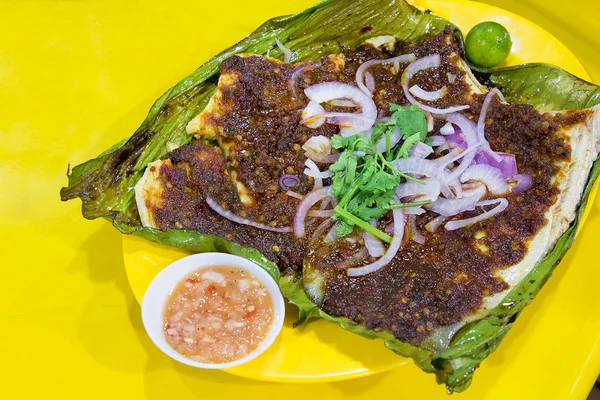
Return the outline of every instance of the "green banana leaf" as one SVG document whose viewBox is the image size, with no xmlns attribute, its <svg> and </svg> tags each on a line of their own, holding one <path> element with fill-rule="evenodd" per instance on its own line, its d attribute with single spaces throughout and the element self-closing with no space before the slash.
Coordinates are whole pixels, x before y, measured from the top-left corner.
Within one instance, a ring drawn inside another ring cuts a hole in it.
<svg viewBox="0 0 600 400">
<path fill-rule="evenodd" d="M 111 219 L 116 228 L 126 234 L 133 234 L 152 241 L 196 252 L 217 251 L 239 255 L 255 262 L 269 272 L 279 285 L 286 298 L 299 308 L 299 324 L 311 318 L 323 318 L 339 324 L 343 328 L 371 339 L 383 339 L 387 347 L 401 355 L 413 358 L 416 364 L 425 371 L 436 374 L 438 382 L 446 385 L 450 391 L 464 391 L 470 384 L 474 370 L 499 344 L 523 308 L 532 301 L 572 243 L 594 182 L 600 172 L 600 161 L 594 163 L 576 219 L 558 241 L 555 247 L 504 300 L 483 319 L 470 323 L 455 334 L 448 348 L 435 352 L 403 343 L 387 332 L 374 332 L 351 320 L 327 315 L 308 299 L 304 291 L 301 276 L 291 275 L 281 276 L 278 267 L 255 249 L 247 248 L 219 237 L 188 230 L 172 230 L 165 232 L 142 227 L 138 218 L 132 189 L 142 175 L 147 164 L 167 154 L 166 143 L 186 144 L 193 138 L 185 132 L 185 125 L 204 108 L 215 90 L 220 62 L 233 54 L 247 52 L 282 57 L 281 51 L 274 45 L 277 38 L 293 50 L 292 61 L 314 60 L 323 55 L 338 52 L 340 46 L 355 47 L 369 37 L 387 34 L 407 42 L 438 32 L 450 23 L 429 13 L 418 10 L 402 0 L 326 0 L 298 14 L 269 20 L 245 39 L 211 59 L 170 89 L 155 102 L 145 120 L 132 136 L 116 144 L 97 157 L 74 168 L 70 174 L 68 186 L 61 190 L 62 201 L 81 197 L 83 217 L 91 219 L 102 217 Z M 557 67 L 545 64 L 531 64 L 478 73 L 481 82 L 499 87 L 509 102 L 530 104 L 541 110 L 575 109 L 589 107 L 600 102 L 600 88 L 571 75 Z M 457 35 L 462 43 L 462 34 L 454 27 Z"/>
</svg>

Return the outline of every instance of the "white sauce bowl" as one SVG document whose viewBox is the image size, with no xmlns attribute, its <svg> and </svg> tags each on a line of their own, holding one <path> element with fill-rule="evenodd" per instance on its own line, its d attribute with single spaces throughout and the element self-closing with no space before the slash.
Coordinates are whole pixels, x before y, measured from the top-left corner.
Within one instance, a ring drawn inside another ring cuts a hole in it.
<svg viewBox="0 0 600 400">
<path fill-rule="evenodd" d="M 144 295 L 141 307 L 143 324 L 150 338 L 159 349 L 173 359 L 187 365 L 199 368 L 212 369 L 221 369 L 234 367 L 248 362 L 263 353 L 274 341 L 281 331 L 284 319 L 285 310 L 283 297 L 277 284 L 267 272 L 255 263 L 239 256 L 223 253 L 199 253 L 178 260 L 167 266 L 153 279 Z M 255 276 L 267 290 L 273 301 L 273 317 L 270 329 L 262 343 L 253 351 L 238 360 L 225 363 L 201 363 L 188 358 L 174 350 L 166 341 L 164 329 L 163 318 L 166 303 L 174 287 L 187 276 L 202 269 L 214 266 L 233 266 L 244 270 Z"/>
</svg>

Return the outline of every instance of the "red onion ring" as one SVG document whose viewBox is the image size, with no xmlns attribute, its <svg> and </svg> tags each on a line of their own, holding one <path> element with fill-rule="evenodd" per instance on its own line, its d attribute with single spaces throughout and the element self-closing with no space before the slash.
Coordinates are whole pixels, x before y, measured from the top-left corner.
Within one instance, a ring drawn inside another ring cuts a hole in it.
<svg viewBox="0 0 600 400">
<path fill-rule="evenodd" d="M 445 86 L 437 90 L 433 91 L 427 91 L 423 89 L 417 85 L 414 85 L 409 88 L 410 93 L 416 97 L 421 98 L 419 99 L 430 101 L 434 101 L 438 100 L 445 95 L 447 91 L 447 87 Z"/>
<path fill-rule="evenodd" d="M 332 217 L 335 213 L 335 211 L 333 210 L 310 210 L 307 215 L 310 217 L 324 218 L 328 218 Z"/>
<path fill-rule="evenodd" d="M 423 206 L 427 209 L 436 213 L 447 217 L 456 215 L 462 212 L 474 209 L 476 205 L 486 193 L 486 189 L 484 185 L 481 185 L 470 191 L 469 196 L 458 199 L 453 199 L 439 198 L 434 202 Z"/>
<path fill-rule="evenodd" d="M 460 180 L 463 183 L 473 180 L 474 181 L 478 181 L 484 184 L 491 193 L 498 195 L 508 192 L 509 186 L 501 171 L 498 169 L 485 164 L 480 164 L 476 165 L 473 165 L 466 169 L 464 173 L 461 175 Z"/>
<path fill-rule="evenodd" d="M 361 107 L 362 113 L 374 123 L 377 117 L 377 109 L 375 104 L 371 98 L 355 86 L 338 82 L 325 82 L 310 86 L 304 90 L 306 95 L 311 101 L 321 103 L 336 99 L 348 99 L 353 101 Z"/>
<path fill-rule="evenodd" d="M 444 215 L 440 215 L 434 218 L 425 225 L 425 228 L 428 232 L 433 233 L 437 231 L 447 218 L 448 217 L 442 216 Z"/>
<path fill-rule="evenodd" d="M 306 67 L 317 68 L 321 66 L 321 61 L 316 61 L 318 62 L 312 63 L 308 62 L 300 64 L 293 69 L 288 82 L 288 88 L 292 93 L 294 98 L 300 100 L 296 88 L 296 82 L 298 75 L 305 71 Z"/>
<path fill-rule="evenodd" d="M 370 256 L 375 258 L 380 257 L 384 254 L 385 250 L 381 241 L 376 237 L 367 231 L 363 231 L 363 237 L 367 251 Z M 376 226 L 376 221 L 373 219 L 369 221 L 369 225 Z"/>
<path fill-rule="evenodd" d="M 295 175 L 289 174 L 285 174 L 280 177 L 279 182 L 281 188 L 285 191 L 289 190 L 294 187 L 300 184 L 300 179 Z"/>
<path fill-rule="evenodd" d="M 393 167 L 397 169 L 404 174 L 411 175 L 432 177 L 436 175 L 438 171 L 439 165 L 435 160 L 430 160 L 419 158 L 410 157 L 403 159 L 401 158 L 396 160 L 391 163 Z"/>
<path fill-rule="evenodd" d="M 306 175 L 310 177 L 324 179 L 332 177 L 333 173 L 331 170 L 328 170 L 317 173 L 313 170 L 309 168 L 305 168 L 304 173 Z"/>
<path fill-rule="evenodd" d="M 373 93 L 373 90 L 371 90 L 364 84 L 366 72 L 367 69 L 375 65 L 380 64 L 390 64 L 410 62 L 415 62 L 415 55 L 411 53 L 387 59 L 371 60 L 365 62 L 357 69 L 356 76 L 355 75 L 358 88 L 367 95 L 372 97 Z"/>
<path fill-rule="evenodd" d="M 337 268 L 342 269 L 346 269 L 353 265 L 357 264 L 363 260 L 368 256 L 368 251 L 366 247 L 363 247 L 359 252 L 355 254 L 351 257 L 345 260 L 338 265 L 337 264 Z"/>
<path fill-rule="evenodd" d="M 410 233 L 411 239 L 417 243 L 422 244 L 424 244 L 426 240 L 426 237 L 420 233 L 416 224 L 416 216 L 414 215 L 408 215 L 408 221 L 410 229 Z"/>
<path fill-rule="evenodd" d="M 311 243 L 318 239 L 323 233 L 326 229 L 328 229 L 330 225 L 334 224 L 334 221 L 330 219 L 326 219 L 317 227 L 310 239 Z"/>
<path fill-rule="evenodd" d="M 489 106 L 494 95 L 498 94 L 502 96 L 500 92 L 497 88 L 492 88 L 488 93 L 484 101 L 477 124 L 477 135 L 480 143 L 482 143 L 482 147 L 496 162 L 500 162 L 501 160 L 500 156 L 496 152 L 492 150 L 489 143 L 485 137 L 485 132 L 486 116 Z"/>
<path fill-rule="evenodd" d="M 367 88 L 372 96 L 375 90 L 375 80 L 373 76 L 370 72 L 366 72 L 365 77 L 365 83 Z"/>
<path fill-rule="evenodd" d="M 385 254 L 375 262 L 362 267 L 354 268 L 349 268 L 347 271 L 348 276 L 353 277 L 363 276 L 374 272 L 380 269 L 389 263 L 394 258 L 401 246 L 404 233 L 405 221 L 404 215 L 401 209 L 393 209 L 394 227 L 394 231 L 392 240 Z"/>
<path fill-rule="evenodd" d="M 313 190 L 319 189 L 319 188 L 323 187 L 323 181 L 321 177 L 320 178 L 321 172 L 315 162 L 310 159 L 305 160 L 305 165 L 311 170 L 312 170 L 314 181 L 314 185 Z"/>
<path fill-rule="evenodd" d="M 337 238 L 337 234 L 336 230 L 339 223 L 340 222 L 336 222 L 328 232 L 324 238 L 323 241 L 325 243 L 329 243 L 336 239 Z"/>
<path fill-rule="evenodd" d="M 435 201 L 438 199 L 440 192 L 440 185 L 437 179 L 429 178 L 424 179 L 425 185 L 412 181 L 407 181 L 397 186 L 395 191 L 397 196 L 401 199 L 406 197 L 410 197 L 415 200 L 428 200 Z"/>
<path fill-rule="evenodd" d="M 434 152 L 432 147 L 422 142 L 417 142 L 411 149 L 409 153 L 410 158 L 411 157 L 420 158 L 425 158 Z"/>
<path fill-rule="evenodd" d="M 433 55 L 427 56 L 413 62 L 406 68 L 401 78 L 403 90 L 406 98 L 408 99 L 410 103 L 415 104 L 422 110 L 437 114 L 446 114 L 468 109 L 468 105 L 452 107 L 441 109 L 428 106 L 421 103 L 413 97 L 409 90 L 409 83 L 413 76 L 418 72 L 426 69 L 439 67 L 441 64 L 441 59 L 439 54 L 435 54 Z"/>
<path fill-rule="evenodd" d="M 289 190 L 287 192 L 286 190 L 286 195 L 287 195 L 294 198 L 301 200 L 303 200 L 304 196 L 296 192 Z"/>
<path fill-rule="evenodd" d="M 293 228 L 294 233 L 296 237 L 300 238 L 305 236 L 306 232 L 305 227 L 305 222 L 307 214 L 311 207 L 319 201 L 327 197 L 331 196 L 331 186 L 327 186 L 313 191 L 307 195 L 305 197 L 300 203 L 297 209 L 294 217 Z"/>
<path fill-rule="evenodd" d="M 242 218 L 223 208 L 217 204 L 214 200 L 210 198 L 206 198 L 206 201 L 210 208 L 218 214 L 227 219 L 233 222 L 240 224 L 252 226 L 259 229 L 275 232 L 282 233 L 287 233 L 293 230 L 289 227 L 280 228 L 276 228 L 266 225 L 262 224 L 246 219 Z"/>
<path fill-rule="evenodd" d="M 497 198 L 499 199 L 485 200 L 477 203 L 476 206 L 481 207 L 494 204 L 498 205 L 492 209 L 474 217 L 461 220 L 450 221 L 445 225 L 445 229 L 450 231 L 466 227 L 490 218 L 500 213 L 505 210 L 508 206 L 508 201 L 504 198 Z"/>
<path fill-rule="evenodd" d="M 515 155 L 507 153 L 499 152 L 495 152 L 500 158 L 499 162 L 494 159 L 488 152 L 482 151 L 478 151 L 475 157 L 474 162 L 478 164 L 486 164 L 499 169 L 502 173 L 505 178 L 509 179 L 518 173 Z"/>
<path fill-rule="evenodd" d="M 529 174 L 519 174 L 521 175 L 516 175 L 512 178 L 516 181 L 515 185 L 511 187 L 511 193 L 516 194 L 522 193 L 530 188 L 532 184 L 532 176 Z"/>
</svg>

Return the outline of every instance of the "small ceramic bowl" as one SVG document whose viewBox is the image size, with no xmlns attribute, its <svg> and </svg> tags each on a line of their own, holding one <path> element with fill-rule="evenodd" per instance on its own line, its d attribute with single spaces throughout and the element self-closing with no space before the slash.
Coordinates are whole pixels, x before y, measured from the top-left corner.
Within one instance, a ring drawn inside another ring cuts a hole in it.
<svg viewBox="0 0 600 400">
<path fill-rule="evenodd" d="M 156 346 L 167 355 L 177 361 L 197 368 L 214 369 L 221 369 L 234 367 L 246 363 L 260 355 L 271 345 L 280 332 L 283 325 L 285 310 L 283 297 L 277 284 L 267 272 L 256 264 L 242 257 L 224 253 L 201 253 L 185 257 L 174 262 L 165 268 L 153 279 L 144 295 L 141 308 L 143 324 L 149 336 Z M 237 360 L 225 363 L 201 363 L 186 357 L 174 350 L 166 341 L 163 323 L 163 316 L 165 305 L 174 287 L 189 274 L 211 266 L 233 266 L 244 270 L 255 276 L 264 286 L 273 300 L 273 308 L 274 314 L 270 330 L 262 343 L 252 352 Z"/>
</svg>

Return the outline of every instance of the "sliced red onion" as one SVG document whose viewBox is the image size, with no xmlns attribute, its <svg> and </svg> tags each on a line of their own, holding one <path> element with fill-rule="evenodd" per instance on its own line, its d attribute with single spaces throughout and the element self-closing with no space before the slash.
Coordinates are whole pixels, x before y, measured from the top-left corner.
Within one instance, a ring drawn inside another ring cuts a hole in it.
<svg viewBox="0 0 600 400">
<path fill-rule="evenodd" d="M 310 159 L 305 160 L 305 164 L 312 172 L 314 179 L 314 185 L 313 190 L 319 189 L 319 188 L 323 187 L 323 182 L 321 176 L 320 178 L 321 172 L 315 162 Z M 305 173 L 306 175 L 306 170 Z"/>
<path fill-rule="evenodd" d="M 461 153 L 462 153 L 463 149 L 454 144 L 449 142 L 439 147 L 435 152 L 440 153 L 446 150 L 450 150 L 447 154 L 441 157 L 434 159 L 435 162 L 439 165 L 443 164 L 446 165 L 448 161 L 449 161 L 454 157 Z"/>
<path fill-rule="evenodd" d="M 340 155 L 341 154 L 337 153 L 326 155 L 322 155 L 314 153 L 310 151 L 306 151 L 305 156 L 313 161 L 325 164 L 331 164 L 335 162 L 339 159 Z"/>
<path fill-rule="evenodd" d="M 340 222 L 336 222 L 328 232 L 324 239 L 323 238 L 324 243 L 329 243 L 336 239 L 337 238 L 337 234 L 336 230 L 339 223 Z"/>
<path fill-rule="evenodd" d="M 288 48 L 283 45 L 279 39 L 276 39 L 276 43 L 280 50 L 283 52 L 284 56 L 284 60 L 282 60 L 286 63 L 289 63 L 291 59 L 293 52 Z"/>
<path fill-rule="evenodd" d="M 442 109 L 432 107 L 422 104 L 413 97 L 409 90 L 409 83 L 413 76 L 418 72 L 426 69 L 439 67 L 441 64 L 441 59 L 439 54 L 435 54 L 433 55 L 427 56 L 413 62 L 406 68 L 402 76 L 402 85 L 405 96 L 411 104 L 416 104 L 421 110 L 428 111 L 435 114 L 446 114 L 468 109 L 468 105 L 459 106 Z"/>
<path fill-rule="evenodd" d="M 446 141 L 446 140 L 443 136 L 433 135 L 435 136 L 430 136 L 429 138 L 432 142 L 431 146 L 433 147 L 437 147 L 442 145 L 447 142 Z"/>
<path fill-rule="evenodd" d="M 366 72 L 365 77 L 365 84 L 371 95 L 371 97 L 375 90 L 375 80 L 373 76 L 370 72 Z"/>
<path fill-rule="evenodd" d="M 486 114 L 492 99 L 496 94 L 501 94 L 497 88 L 492 88 L 488 93 L 483 103 L 479 118 L 477 125 L 477 133 L 479 141 L 482 143 L 482 147 L 496 162 L 500 162 L 500 156 L 496 152 L 492 150 L 485 136 Z"/>
<path fill-rule="evenodd" d="M 446 135 L 451 135 L 455 134 L 455 129 L 451 122 L 447 122 L 440 130 L 440 134 L 443 135 L 448 136 Z"/>
<path fill-rule="evenodd" d="M 424 112 L 426 113 L 427 121 L 427 130 L 428 132 L 432 132 L 434 127 L 434 118 L 432 114 L 428 112 Z"/>
<path fill-rule="evenodd" d="M 338 265 L 337 264 L 337 268 L 342 269 L 346 269 L 352 266 L 357 264 L 365 259 L 368 255 L 368 251 L 366 247 L 363 247 L 359 252 L 355 254 L 351 257 L 345 260 Z"/>
<path fill-rule="evenodd" d="M 327 229 L 335 222 L 331 219 L 326 219 L 318 226 L 311 237 L 310 241 L 313 242 L 319 238 L 325 231 Z"/>
<path fill-rule="evenodd" d="M 324 108 L 318 103 L 311 100 L 302 112 L 302 118 L 300 123 L 305 125 L 310 128 L 315 129 L 323 125 L 325 121 L 325 117 L 323 115 L 325 112 Z"/>
<path fill-rule="evenodd" d="M 393 64 L 402 62 L 402 63 L 415 61 L 416 58 L 414 54 L 408 54 L 386 59 L 374 60 L 370 60 L 363 63 L 358 69 L 356 73 L 356 79 L 357 85 L 361 91 L 363 91 L 367 96 L 372 96 L 373 90 L 369 90 L 369 89 L 364 83 L 367 69 L 374 65 L 381 64 Z"/>
<path fill-rule="evenodd" d="M 445 86 L 440 89 L 433 91 L 426 91 L 417 85 L 414 85 L 409 88 L 410 93 L 416 97 L 421 98 L 419 99 L 430 101 L 434 101 L 438 100 L 445 95 L 447 89 Z"/>
<path fill-rule="evenodd" d="M 213 211 L 225 218 L 231 221 L 236 223 L 255 227 L 256 228 L 269 231 L 281 233 L 287 233 L 292 231 L 292 228 L 290 227 L 277 228 L 255 222 L 238 216 L 227 210 L 226 210 L 219 205 L 211 198 L 206 198 L 207 203 Z"/>
<path fill-rule="evenodd" d="M 488 152 L 478 151 L 475 157 L 474 161 L 478 164 L 486 164 L 496 168 L 500 170 L 505 178 L 509 179 L 518 173 L 517 169 L 516 158 L 514 154 L 498 152 L 495 153 L 500 157 L 500 161 L 496 161 Z"/>
<path fill-rule="evenodd" d="M 316 178 L 324 179 L 329 178 L 331 177 L 333 173 L 329 170 L 317 173 L 314 170 L 307 168 L 304 170 L 304 174 L 311 177 Z"/>
<path fill-rule="evenodd" d="M 407 215 L 420 215 L 424 213 L 425 213 L 425 211 L 422 207 L 418 206 L 413 206 L 415 207 L 408 207 L 403 209 L 406 216 Z"/>
<path fill-rule="evenodd" d="M 457 179 L 471 164 L 475 156 L 475 151 L 478 145 L 477 136 L 474 127 L 474 123 L 462 114 L 457 113 L 447 114 L 446 120 L 458 126 L 461 130 L 463 135 L 466 140 L 467 146 L 466 150 L 462 154 L 463 157 L 459 157 L 452 161 L 455 161 L 462 158 L 460 165 L 456 168 L 445 178 L 445 182 L 449 182 Z M 444 170 L 444 165 L 439 169 L 442 173 Z"/>
<path fill-rule="evenodd" d="M 473 156 L 480 144 L 478 143 L 471 146 L 466 150 L 451 158 L 440 163 L 437 175 L 441 185 L 441 192 L 447 197 L 452 197 L 452 194 L 448 193 L 449 189 L 449 185 L 455 182 L 469 166 L 473 160 Z M 458 166 L 449 172 L 446 167 L 450 164 L 461 159 L 463 159 Z"/>
<path fill-rule="evenodd" d="M 335 99 L 349 99 L 360 105 L 363 114 L 374 122 L 377 117 L 377 109 L 375 104 L 371 98 L 362 91 L 356 87 L 348 84 L 337 82 L 326 82 L 313 85 L 305 89 L 306 96 L 312 101 L 319 103 L 326 102 Z"/>
<path fill-rule="evenodd" d="M 395 126 L 392 130 L 390 134 L 390 149 L 396 146 L 400 141 L 402 137 L 399 126 Z M 384 134 L 374 147 L 374 149 L 379 151 L 382 153 L 386 153 L 387 149 L 386 141 L 386 137 Z"/>
<path fill-rule="evenodd" d="M 321 66 L 321 62 L 319 61 L 313 63 L 303 63 L 297 66 L 293 69 L 288 82 L 288 88 L 293 94 L 294 98 L 299 99 L 296 87 L 296 81 L 299 75 L 304 72 L 307 67 L 317 68 Z"/>
<path fill-rule="evenodd" d="M 409 215 L 408 218 L 408 223 L 410 228 L 411 238 L 415 242 L 420 244 L 424 244 L 426 240 L 426 237 L 420 233 L 416 224 L 416 216 L 414 215 Z"/>
<path fill-rule="evenodd" d="M 440 215 L 434 218 L 425 225 L 425 228 L 428 232 L 433 233 L 437 231 L 447 218 L 448 217 L 442 216 L 444 215 Z"/>
<path fill-rule="evenodd" d="M 411 157 L 420 158 L 425 158 L 428 156 L 433 153 L 433 151 L 432 147 L 422 142 L 417 142 L 411 149 L 409 153 L 410 158 Z"/>
<path fill-rule="evenodd" d="M 306 195 L 304 199 L 300 203 L 296 211 L 293 224 L 293 229 L 295 236 L 299 238 L 304 237 L 306 233 L 305 228 L 305 220 L 309 210 L 315 204 L 319 201 L 331 195 L 331 186 L 327 186 L 313 191 Z"/>
<path fill-rule="evenodd" d="M 458 199 L 453 199 L 439 198 L 434 202 L 424 206 L 427 209 L 436 213 L 447 217 L 456 215 L 464 211 L 473 210 L 477 202 L 486 194 L 486 190 L 485 186 L 481 185 L 469 192 L 469 196 Z"/>
<path fill-rule="evenodd" d="M 516 181 L 515 185 L 511 187 L 511 193 L 518 194 L 523 192 L 527 190 L 531 187 L 532 183 L 532 176 L 529 174 L 519 174 L 521 175 L 516 175 L 512 178 Z"/>
<path fill-rule="evenodd" d="M 329 218 L 334 215 L 335 211 L 333 210 L 310 210 L 307 215 L 310 217 L 325 218 Z"/>
<path fill-rule="evenodd" d="M 363 232 L 363 237 L 365 244 L 367 250 L 370 256 L 375 258 L 380 257 L 384 254 L 385 250 L 383 245 L 381 241 L 376 237 L 370 233 L 366 231 Z M 376 221 L 373 219 L 368 223 L 373 226 L 376 226 Z"/>
<path fill-rule="evenodd" d="M 456 75 L 451 73 L 447 73 L 448 82 L 451 84 L 453 84 L 454 83 L 456 79 Z"/>
<path fill-rule="evenodd" d="M 477 203 L 476 206 L 481 207 L 494 204 L 498 205 L 492 209 L 474 217 L 461 220 L 451 221 L 445 225 L 445 229 L 450 231 L 466 227 L 490 218 L 500 213 L 505 210 L 508 206 L 508 201 L 504 198 L 497 198 L 499 199 L 485 200 Z"/>
<path fill-rule="evenodd" d="M 430 178 L 423 179 L 426 185 L 412 181 L 407 181 L 397 186 L 395 191 L 397 196 L 401 199 L 406 197 L 410 197 L 412 201 L 421 201 L 430 200 L 433 202 L 438 199 L 440 192 L 440 184 L 438 180 Z"/>
<path fill-rule="evenodd" d="M 461 183 L 458 181 L 456 181 L 449 185 L 451 189 L 452 189 L 454 193 L 456 198 L 461 199 L 459 198 L 463 198 L 463 189 Z"/>
<path fill-rule="evenodd" d="M 359 106 L 354 102 L 350 100 L 340 99 L 333 99 L 328 102 L 329 105 L 340 107 L 348 107 L 352 108 L 357 107 Z"/>
<path fill-rule="evenodd" d="M 371 128 L 374 124 L 374 120 L 362 114 L 351 113 L 326 112 L 321 115 L 326 118 L 328 123 L 337 125 L 344 129 L 350 129 L 355 132 L 362 132 L 367 130 Z"/>
<path fill-rule="evenodd" d="M 349 268 L 347 271 L 348 276 L 354 277 L 361 276 L 377 271 L 389 263 L 394 258 L 401 246 L 404 233 L 405 218 L 401 209 L 393 209 L 394 227 L 394 231 L 392 240 L 385 254 L 375 262 L 362 267 L 354 268 Z"/>
<path fill-rule="evenodd" d="M 280 177 L 279 182 L 281 188 L 286 191 L 300 184 L 300 180 L 296 175 L 288 174 L 284 174 L 284 175 Z"/>
<path fill-rule="evenodd" d="M 301 200 L 305 197 L 304 196 L 296 192 L 289 190 L 287 192 L 286 190 L 286 195 L 287 195 L 294 198 Z"/>
<path fill-rule="evenodd" d="M 403 159 L 401 158 L 396 160 L 391 163 L 393 167 L 397 169 L 401 172 L 408 175 L 413 176 L 424 176 L 431 177 L 435 176 L 438 172 L 439 164 L 434 160 L 430 160 L 419 158 L 411 157 Z"/>
<path fill-rule="evenodd" d="M 476 165 L 473 165 L 466 169 L 464 173 L 461 175 L 460 180 L 463 183 L 470 181 L 478 181 L 484 184 L 491 193 L 496 195 L 505 193 L 509 190 L 509 186 L 501 171 L 498 169 L 485 164 L 480 164 Z"/>
<path fill-rule="evenodd" d="M 466 141 L 462 133 L 456 133 L 451 135 L 445 136 L 447 143 L 452 143 L 458 146 L 462 150 L 466 149 L 468 146 Z"/>
</svg>

